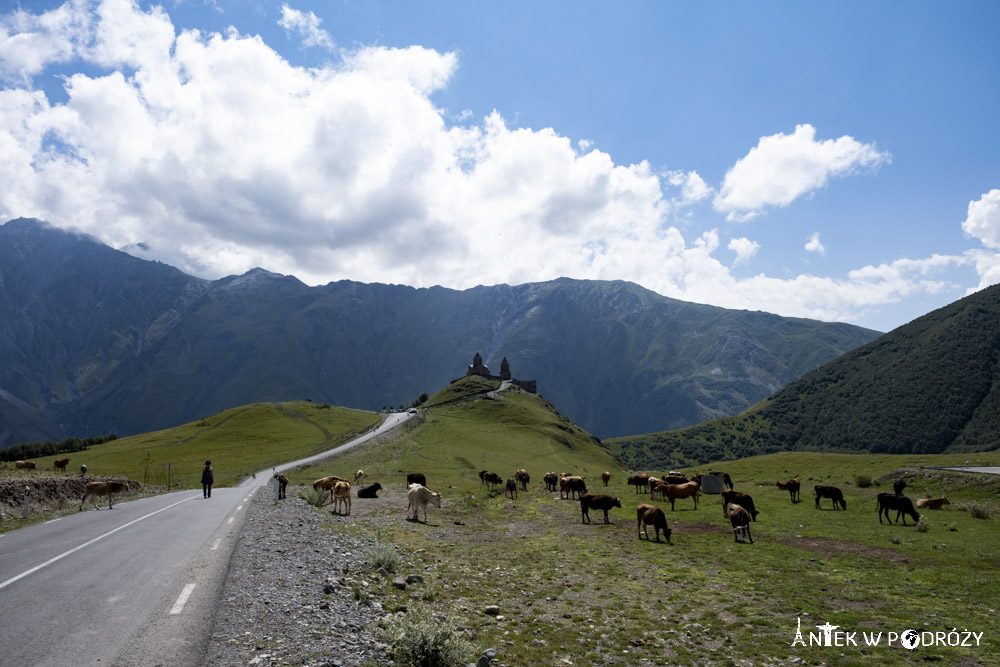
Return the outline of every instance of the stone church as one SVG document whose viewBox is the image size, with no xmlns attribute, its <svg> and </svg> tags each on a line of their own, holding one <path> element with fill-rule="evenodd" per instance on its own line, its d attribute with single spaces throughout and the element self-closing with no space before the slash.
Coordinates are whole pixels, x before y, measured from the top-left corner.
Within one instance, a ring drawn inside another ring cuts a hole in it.
<svg viewBox="0 0 1000 667">
<path fill-rule="evenodd" d="M 517 380 L 512 378 L 509 364 L 505 356 L 502 360 L 499 375 L 494 376 L 483 362 L 481 355 L 477 352 L 474 357 L 471 365 L 468 366 L 466 376 L 478 376 L 493 380 L 508 381 L 531 393 L 537 393 L 536 380 Z"/>
</svg>

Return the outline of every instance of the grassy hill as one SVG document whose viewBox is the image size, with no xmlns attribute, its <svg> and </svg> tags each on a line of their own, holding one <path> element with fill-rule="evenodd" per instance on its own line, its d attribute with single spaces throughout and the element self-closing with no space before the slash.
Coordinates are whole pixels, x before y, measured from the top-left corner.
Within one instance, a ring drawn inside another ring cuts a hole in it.
<svg viewBox="0 0 1000 667">
<path fill-rule="evenodd" d="M 694 464 L 788 450 L 805 451 L 897 453 L 938 453 L 988 451 L 1000 448 L 1000 285 L 979 292 L 911 322 L 808 373 L 744 413 L 677 430 L 606 440 L 606 444 L 629 465 L 641 469 Z"/>
</svg>

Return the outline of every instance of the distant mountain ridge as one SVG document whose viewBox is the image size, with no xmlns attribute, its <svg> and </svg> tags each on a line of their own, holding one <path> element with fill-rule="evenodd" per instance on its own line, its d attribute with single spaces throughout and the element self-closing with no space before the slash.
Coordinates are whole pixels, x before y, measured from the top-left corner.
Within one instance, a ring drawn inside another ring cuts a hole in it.
<svg viewBox="0 0 1000 667">
<path fill-rule="evenodd" d="M 139 259 L 95 241 L 33 220 L 17 219 L 0 226 L 0 447 L 26 441 L 116 433 L 121 436 L 177 425 L 231 407 L 257 402 L 307 398 L 347 407 L 370 409 L 409 403 L 422 392 L 434 392 L 462 374 L 476 352 L 494 369 L 505 356 L 515 377 L 536 379 L 539 392 L 564 414 L 598 437 L 676 428 L 741 411 L 813 368 L 875 338 L 879 333 L 858 327 L 694 304 L 664 297 L 629 282 L 560 279 L 548 282 L 454 290 L 340 281 L 317 287 L 259 269 L 213 281 L 195 278 L 164 264 Z"/>
</svg>

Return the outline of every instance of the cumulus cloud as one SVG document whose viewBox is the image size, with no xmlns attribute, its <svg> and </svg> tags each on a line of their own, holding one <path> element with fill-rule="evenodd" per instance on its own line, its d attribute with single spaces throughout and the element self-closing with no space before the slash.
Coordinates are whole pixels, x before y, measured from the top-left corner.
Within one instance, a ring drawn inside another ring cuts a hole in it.
<svg viewBox="0 0 1000 667">
<path fill-rule="evenodd" d="M 329 33 L 320 27 L 322 21 L 312 11 L 304 12 L 290 8 L 287 4 L 283 4 L 281 10 L 282 15 L 277 24 L 290 33 L 296 33 L 302 36 L 304 45 L 320 47 L 331 51 L 336 47 Z"/>
<path fill-rule="evenodd" d="M 863 144 L 846 135 L 834 140 L 816 141 L 816 129 L 809 124 L 797 125 L 793 135 L 780 134 L 760 138 L 756 147 L 727 171 L 721 188 L 714 200 L 716 210 L 727 213 L 727 219 L 734 221 L 749 220 L 759 215 L 769 206 L 786 206 L 798 198 L 823 186 L 833 177 L 844 175 L 861 168 L 875 168 L 891 159 L 887 152 L 878 151 L 874 144 Z"/>
<path fill-rule="evenodd" d="M 777 279 L 763 275 L 738 280 L 718 258 L 720 239 L 717 230 L 684 233 L 668 223 L 682 208 L 709 201 L 715 190 L 694 171 L 659 172 L 646 162 L 623 166 L 589 142 L 562 137 L 555 129 L 513 128 L 501 114 L 448 116 L 430 98 L 448 84 L 459 65 L 457 55 L 420 47 L 398 48 L 368 47 L 339 52 L 323 67 L 296 68 L 255 35 L 177 31 L 163 8 L 141 9 L 131 0 L 74 0 L 38 16 L 19 11 L 0 18 L 0 142 L 0 218 L 32 216 L 89 233 L 118 248 L 145 243 L 150 257 L 213 279 L 259 266 L 316 284 L 342 279 L 464 289 L 479 284 L 520 283 L 561 277 L 632 280 L 662 294 L 691 301 L 830 320 L 856 318 L 864 309 L 947 286 L 933 277 L 950 263 L 975 261 L 974 257 L 942 258 L 865 268 L 840 280 L 810 276 Z M 854 168 L 875 166 L 889 157 L 848 137 L 817 143 L 810 126 L 800 126 L 794 135 L 767 137 L 730 171 L 714 205 L 742 217 L 789 201 Z M 89 67 L 65 78 L 66 101 L 54 103 L 33 86 L 33 78 L 49 64 L 76 59 Z M 320 30 L 319 19 L 284 6 L 281 25 L 306 37 Z M 733 238 L 726 246 L 741 264 L 753 258 L 761 246 L 747 238 Z M 756 169 L 782 183 L 751 192 L 748 173 Z M 985 229 L 979 214 L 970 214 L 970 230 Z"/>
<path fill-rule="evenodd" d="M 987 248 L 968 251 L 967 256 L 975 266 L 980 279 L 979 285 L 973 291 L 1000 283 L 1000 254 L 994 251 L 1000 250 L 1000 189 L 992 189 L 978 200 L 969 202 L 966 219 L 961 225 L 966 234 L 979 240 Z"/>
<path fill-rule="evenodd" d="M 821 255 L 825 255 L 826 250 L 820 241 L 820 232 L 815 232 L 810 237 L 804 248 L 810 252 L 815 252 Z"/>
</svg>

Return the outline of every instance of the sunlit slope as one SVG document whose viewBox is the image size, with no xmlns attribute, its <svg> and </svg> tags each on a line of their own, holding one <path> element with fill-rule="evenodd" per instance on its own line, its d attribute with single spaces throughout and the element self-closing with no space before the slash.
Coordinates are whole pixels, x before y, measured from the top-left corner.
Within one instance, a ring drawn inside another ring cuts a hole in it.
<svg viewBox="0 0 1000 667">
<path fill-rule="evenodd" d="M 476 378 L 466 378 L 444 389 L 427 402 L 435 406 L 422 410 L 419 421 L 392 438 L 354 450 L 322 464 L 291 473 L 293 483 L 306 482 L 328 474 L 347 475 L 360 468 L 366 471 L 369 481 L 403 485 L 405 472 L 424 472 L 431 488 L 463 478 L 474 479 L 483 468 L 510 478 L 520 467 L 528 470 L 535 482 L 546 471 L 581 473 L 594 480 L 602 470 L 621 471 L 622 466 L 601 443 L 558 412 L 543 399 L 514 387 L 494 394 L 480 393 L 485 386 Z"/>
<path fill-rule="evenodd" d="M 145 483 L 186 488 L 198 486 L 205 460 L 212 460 L 217 487 L 236 484 L 254 472 L 285 462 L 309 456 L 335 447 L 380 422 L 378 414 L 304 401 L 280 403 L 256 403 L 224 411 L 209 417 L 173 428 L 138 435 L 93 446 L 84 451 L 37 459 L 39 469 L 51 469 L 53 458 L 70 457 L 69 470 L 78 471 L 81 464 L 86 464 L 88 475 L 120 475 Z"/>
</svg>

